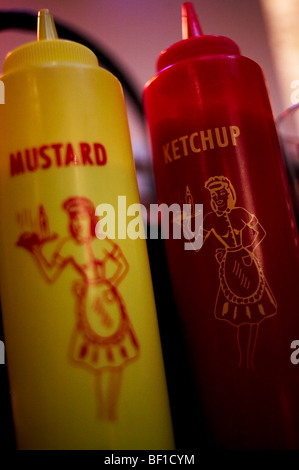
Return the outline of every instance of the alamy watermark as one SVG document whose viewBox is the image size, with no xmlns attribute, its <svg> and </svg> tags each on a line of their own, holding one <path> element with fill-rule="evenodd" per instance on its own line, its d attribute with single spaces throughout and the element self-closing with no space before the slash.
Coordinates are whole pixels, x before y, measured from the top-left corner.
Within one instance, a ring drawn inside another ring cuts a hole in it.
<svg viewBox="0 0 299 470">
<path fill-rule="evenodd" d="M 161 238 L 166 239 L 172 238 L 179 239 L 183 237 L 186 241 L 184 244 L 184 250 L 198 250 L 202 247 L 203 237 L 202 227 L 203 219 L 203 204 L 183 204 L 181 208 L 180 204 L 174 203 L 169 206 L 165 203 L 161 204 L 150 204 L 149 213 L 149 217 L 151 221 L 149 232 L 143 221 L 147 219 L 148 213 L 147 209 L 143 204 L 137 203 L 131 204 L 127 206 L 126 196 L 118 196 L 118 203 L 116 209 L 112 204 L 104 203 L 97 206 L 95 213 L 100 219 L 96 226 L 96 238 L 103 239 L 107 237 L 111 239 L 124 239 L 126 238 L 135 239 L 139 238 L 144 239 L 148 237 L 151 239 L 159 239 L 159 222 L 161 222 Z"/>
<path fill-rule="evenodd" d="M 292 364 L 295 365 L 299 364 L 299 340 L 293 340 L 290 346 L 292 350 L 293 348 L 294 350 L 291 354 L 290 359 Z"/>
<path fill-rule="evenodd" d="M 5 104 L 5 89 L 3 81 L 0 80 L 0 104 Z"/>
<path fill-rule="evenodd" d="M 5 348 L 4 343 L 1 339 L 0 342 L 0 365 L 6 364 L 5 363 Z"/>
</svg>

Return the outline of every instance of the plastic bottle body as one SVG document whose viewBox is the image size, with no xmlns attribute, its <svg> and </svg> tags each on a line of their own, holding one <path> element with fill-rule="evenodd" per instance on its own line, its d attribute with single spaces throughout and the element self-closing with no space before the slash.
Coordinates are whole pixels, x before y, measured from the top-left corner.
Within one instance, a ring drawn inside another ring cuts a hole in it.
<svg viewBox="0 0 299 470">
<path fill-rule="evenodd" d="M 198 405 L 206 420 L 200 425 L 207 430 L 207 446 L 235 449 L 246 448 L 295 448 L 298 444 L 298 384 L 296 368 L 290 361 L 290 346 L 298 329 L 298 239 L 279 146 L 268 96 L 260 66 L 243 56 L 207 56 L 183 60 L 161 71 L 145 87 L 144 100 L 152 147 L 155 178 L 159 203 L 183 205 L 187 193 L 191 193 L 195 204 L 203 204 L 203 221 L 200 227 L 196 225 L 194 216 L 190 223 L 190 230 L 194 236 L 192 250 L 184 250 L 185 238 L 165 240 L 170 272 L 198 389 Z"/>
<path fill-rule="evenodd" d="M 1 295 L 12 402 L 18 447 L 22 449 L 173 449 L 173 437 L 161 348 L 145 240 L 128 238 L 127 233 L 126 208 L 139 199 L 124 101 L 120 84 L 110 73 L 97 67 L 54 63 L 28 67 L 4 75 L 6 102 L 0 113 L 1 134 L 5 136 L 1 143 Z M 95 208 L 104 202 L 115 209 L 116 238 L 101 239 L 95 236 L 96 225 Z M 118 223 L 122 224 L 122 236 L 117 235 Z M 122 204 L 120 208 L 118 196 L 122 196 Z"/>
</svg>

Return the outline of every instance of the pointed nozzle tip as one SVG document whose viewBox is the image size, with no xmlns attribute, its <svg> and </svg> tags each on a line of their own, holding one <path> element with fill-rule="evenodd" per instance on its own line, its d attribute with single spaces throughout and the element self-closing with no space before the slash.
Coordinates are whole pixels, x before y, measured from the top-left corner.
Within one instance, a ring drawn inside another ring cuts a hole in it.
<svg viewBox="0 0 299 470">
<path fill-rule="evenodd" d="M 201 27 L 199 22 L 192 2 L 186 2 L 182 4 L 182 39 L 186 39 L 194 37 L 199 37 L 203 35 Z"/>
<path fill-rule="evenodd" d="M 58 37 L 54 20 L 52 15 L 48 9 L 41 9 L 43 10 L 39 10 L 38 14 L 37 41 L 44 40 L 58 39 Z"/>
</svg>

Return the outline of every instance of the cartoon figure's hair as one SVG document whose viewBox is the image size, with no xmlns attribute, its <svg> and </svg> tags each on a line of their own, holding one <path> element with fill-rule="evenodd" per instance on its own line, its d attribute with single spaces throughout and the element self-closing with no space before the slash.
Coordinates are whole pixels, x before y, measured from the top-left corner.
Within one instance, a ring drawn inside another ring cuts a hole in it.
<svg viewBox="0 0 299 470">
<path fill-rule="evenodd" d="M 71 220 L 76 214 L 84 212 L 88 214 L 90 218 L 90 224 L 91 234 L 94 238 L 96 236 L 95 231 L 96 226 L 98 219 L 95 214 L 95 208 L 92 202 L 88 198 L 82 197 L 71 197 L 64 201 L 63 208 L 67 211 L 69 215 Z M 70 222 L 70 229 L 73 234 L 72 228 L 72 224 Z"/>
<path fill-rule="evenodd" d="M 212 193 L 214 189 L 219 190 L 220 188 L 224 188 L 227 190 L 228 194 L 228 207 L 230 210 L 235 206 L 236 200 L 236 193 L 234 188 L 232 184 L 229 179 L 223 176 L 213 176 L 215 177 L 210 177 L 205 183 L 205 188 L 207 189 Z M 217 207 L 211 198 L 211 206 L 214 211 L 217 212 Z"/>
</svg>

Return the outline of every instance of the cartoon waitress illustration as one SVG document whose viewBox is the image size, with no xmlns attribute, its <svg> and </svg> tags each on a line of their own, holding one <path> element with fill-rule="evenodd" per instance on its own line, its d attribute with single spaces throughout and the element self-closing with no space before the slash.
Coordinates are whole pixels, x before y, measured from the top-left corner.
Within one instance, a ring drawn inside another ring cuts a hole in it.
<svg viewBox="0 0 299 470">
<path fill-rule="evenodd" d="M 201 232 L 203 239 L 202 247 L 207 238 L 212 235 L 223 245 L 216 249 L 215 256 L 219 265 L 218 274 L 220 283 L 215 304 L 214 314 L 217 319 L 227 321 L 237 329 L 237 338 L 239 353 L 239 367 L 244 366 L 250 369 L 254 369 L 254 353 L 258 334 L 259 324 L 264 320 L 276 314 L 277 310 L 276 301 L 265 277 L 261 266 L 255 253 L 257 248 L 267 235 L 255 215 L 248 212 L 245 208 L 236 206 L 236 195 L 235 190 L 229 179 L 224 176 L 215 176 L 209 178 L 205 183 L 205 187 L 210 193 L 210 203 L 212 210 L 204 216 Z M 251 231 L 254 235 L 246 242 L 246 229 Z"/>
<path fill-rule="evenodd" d="M 82 197 L 72 197 L 64 201 L 63 206 L 69 217 L 69 236 L 59 240 L 51 258 L 47 259 L 43 252 L 43 244 L 48 240 L 42 238 L 37 232 L 23 232 L 18 240 L 17 245 L 26 249 L 30 252 L 46 282 L 53 283 L 58 278 L 66 267 L 73 268 L 76 278 L 72 285 L 72 291 L 76 301 L 76 320 L 70 343 L 70 360 L 74 363 L 89 369 L 95 376 L 95 385 L 99 418 L 112 420 L 117 418 L 117 406 L 121 385 L 122 376 L 124 367 L 139 356 L 139 347 L 135 332 L 128 316 L 125 304 L 119 292 L 119 285 L 128 272 L 129 265 L 119 246 L 110 239 L 97 239 L 95 233 L 96 225 L 98 221 L 95 215 L 95 207 L 89 199 Z"/>
</svg>

